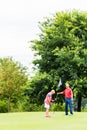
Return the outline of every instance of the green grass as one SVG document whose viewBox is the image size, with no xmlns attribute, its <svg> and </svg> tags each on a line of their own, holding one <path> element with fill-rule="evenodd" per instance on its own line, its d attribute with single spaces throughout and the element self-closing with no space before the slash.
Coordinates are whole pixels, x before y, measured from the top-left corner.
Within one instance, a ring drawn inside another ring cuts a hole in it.
<svg viewBox="0 0 87 130">
<path fill-rule="evenodd" d="M 55 112 L 54 115 L 52 111 L 51 114 L 51 118 L 47 118 L 45 117 L 45 113 L 43 112 L 21 112 L 19 113 L 1 113 L 0 116 L 0 130 L 87 130 L 87 112 L 76 113 L 75 112 L 73 116 L 66 116 L 65 117 L 64 112 Z"/>
</svg>

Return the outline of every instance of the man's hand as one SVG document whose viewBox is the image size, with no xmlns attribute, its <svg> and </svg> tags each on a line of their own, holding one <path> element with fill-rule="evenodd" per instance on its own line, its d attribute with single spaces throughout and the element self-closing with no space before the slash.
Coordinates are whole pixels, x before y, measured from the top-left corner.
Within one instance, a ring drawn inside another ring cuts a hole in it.
<svg viewBox="0 0 87 130">
<path fill-rule="evenodd" d="M 58 92 L 57 95 L 61 94 L 61 92 Z"/>
<path fill-rule="evenodd" d="M 73 102 L 73 98 L 71 98 L 72 103 Z"/>
<path fill-rule="evenodd" d="M 62 92 L 58 92 L 57 95 L 62 94 L 64 93 Z"/>
<path fill-rule="evenodd" d="M 59 95 L 59 93 L 56 94 Z"/>
</svg>

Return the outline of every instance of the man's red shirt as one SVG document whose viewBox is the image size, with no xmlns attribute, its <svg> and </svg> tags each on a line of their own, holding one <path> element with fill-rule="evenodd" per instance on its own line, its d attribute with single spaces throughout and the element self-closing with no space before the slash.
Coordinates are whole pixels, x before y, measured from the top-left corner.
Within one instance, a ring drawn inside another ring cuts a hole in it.
<svg viewBox="0 0 87 130">
<path fill-rule="evenodd" d="M 72 98 L 72 89 L 70 87 L 69 89 L 65 89 L 63 92 L 63 93 L 65 96 L 65 98 Z"/>
</svg>

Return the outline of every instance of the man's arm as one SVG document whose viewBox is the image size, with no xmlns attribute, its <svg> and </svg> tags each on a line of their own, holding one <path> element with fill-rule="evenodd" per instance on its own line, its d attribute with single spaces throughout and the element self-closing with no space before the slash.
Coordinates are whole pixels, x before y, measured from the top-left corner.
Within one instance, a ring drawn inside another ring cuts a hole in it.
<svg viewBox="0 0 87 130">
<path fill-rule="evenodd" d="M 71 89 L 71 98 L 73 102 L 73 93 Z"/>
<path fill-rule="evenodd" d="M 59 94 L 63 94 L 63 92 L 58 92 L 57 95 Z"/>
</svg>

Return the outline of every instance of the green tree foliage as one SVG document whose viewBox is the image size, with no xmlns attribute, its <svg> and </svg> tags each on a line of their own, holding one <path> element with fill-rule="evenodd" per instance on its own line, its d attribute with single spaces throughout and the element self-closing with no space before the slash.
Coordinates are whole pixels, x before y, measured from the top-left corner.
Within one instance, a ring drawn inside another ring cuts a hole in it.
<svg viewBox="0 0 87 130">
<path fill-rule="evenodd" d="M 50 75 L 48 75 L 48 74 L 44 72 L 45 73 L 40 73 L 36 74 L 36 76 L 32 78 L 32 79 L 28 81 L 27 86 L 25 89 L 25 94 L 28 95 L 30 100 L 29 101 L 30 104 L 34 104 L 34 103 L 38 104 L 38 105 L 43 103 L 44 102 L 44 98 L 46 95 L 45 94 L 49 91 L 50 91 L 51 86 L 52 88 L 51 79 Z"/>
<path fill-rule="evenodd" d="M 11 99 L 13 99 L 17 100 L 18 96 L 21 95 L 22 86 L 23 86 L 25 85 L 27 80 L 28 80 L 28 78 L 26 74 L 25 68 L 21 66 L 18 62 L 14 62 L 12 58 L 2 58 L 4 59 L 0 59 L 0 88 L 1 96 L 2 96 L 6 99 L 7 97 L 8 101 L 8 111 L 10 111 L 10 103 Z"/>
<path fill-rule="evenodd" d="M 63 82 L 63 86 L 65 86 L 65 82 L 68 81 L 74 91 L 74 94 L 76 98 L 77 96 L 78 106 L 78 111 L 81 111 L 81 101 L 82 97 L 87 97 L 87 52 L 87 12 L 83 12 L 74 10 L 75 11 L 67 12 L 69 11 L 63 12 L 59 12 L 55 14 L 52 18 L 47 18 L 42 22 L 39 23 L 39 27 L 41 31 L 41 32 L 39 35 L 39 40 L 33 40 L 32 43 L 33 43 L 32 47 L 35 52 L 36 50 L 36 56 L 38 56 L 40 57 L 33 61 L 34 66 L 35 65 L 38 66 L 39 72 L 42 73 L 46 72 L 47 74 L 51 76 L 54 86 L 57 85 L 57 82 L 59 79 L 60 76 Z"/>
</svg>

